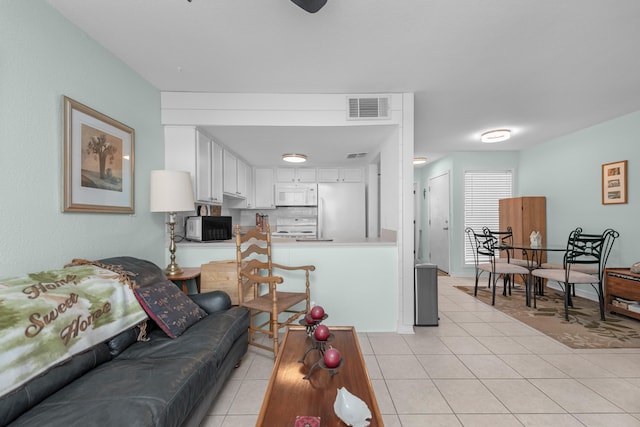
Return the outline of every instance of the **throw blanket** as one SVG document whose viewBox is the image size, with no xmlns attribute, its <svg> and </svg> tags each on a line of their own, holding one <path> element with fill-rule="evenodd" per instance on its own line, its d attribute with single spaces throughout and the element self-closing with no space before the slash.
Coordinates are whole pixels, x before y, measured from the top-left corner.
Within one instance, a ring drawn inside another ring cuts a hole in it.
<svg viewBox="0 0 640 427">
<path fill-rule="evenodd" d="M 57 270 L 46 271 L 21 277 L 0 279 L 0 341 L 2 349 L 0 360 L 0 397 L 5 395 L 48 369 L 97 344 L 111 338 L 146 319 L 146 314 L 137 301 L 131 288 L 133 282 L 128 279 L 126 272 L 109 270 L 94 262 L 98 265 L 76 265 Z"/>
</svg>

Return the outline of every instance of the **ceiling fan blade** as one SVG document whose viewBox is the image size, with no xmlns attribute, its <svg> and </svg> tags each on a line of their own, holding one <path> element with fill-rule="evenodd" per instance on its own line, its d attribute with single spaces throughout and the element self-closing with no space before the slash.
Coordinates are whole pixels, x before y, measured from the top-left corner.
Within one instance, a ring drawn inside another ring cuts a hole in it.
<svg viewBox="0 0 640 427">
<path fill-rule="evenodd" d="M 318 11 L 326 4 L 327 0 L 290 0 L 300 7 L 306 11 L 310 13 L 314 13 Z"/>
</svg>

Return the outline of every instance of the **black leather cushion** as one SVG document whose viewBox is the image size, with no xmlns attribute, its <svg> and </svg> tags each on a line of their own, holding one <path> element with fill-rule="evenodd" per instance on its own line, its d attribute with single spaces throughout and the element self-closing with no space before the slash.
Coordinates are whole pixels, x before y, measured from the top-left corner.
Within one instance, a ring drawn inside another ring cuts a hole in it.
<svg viewBox="0 0 640 427">
<path fill-rule="evenodd" d="M 210 389 L 226 378 L 226 374 L 220 377 L 220 366 L 228 362 L 226 359 L 235 342 L 242 337 L 246 340 L 249 317 L 248 310 L 238 307 L 233 307 L 228 310 L 209 315 L 192 326 L 180 337 L 171 339 L 159 329 L 150 332 L 150 342 L 136 342 L 111 361 L 88 372 L 68 387 L 62 389 L 16 420 L 15 426 L 32 426 L 36 425 L 59 426 L 179 426 L 187 419 L 195 403 L 200 402 Z"/>
<path fill-rule="evenodd" d="M 136 298 L 145 311 L 162 329 L 169 337 L 174 338 L 179 336 L 194 323 L 207 316 L 207 313 L 203 310 L 170 281 L 166 279 L 148 286 L 134 288 Z"/>
<path fill-rule="evenodd" d="M 123 270 L 133 273 L 131 277 L 135 282 L 137 287 L 143 287 L 167 279 L 162 269 L 153 263 L 145 260 L 127 256 L 120 256 L 118 257 L 107 258 L 99 260 L 100 263 L 113 265 L 122 267 Z"/>
<path fill-rule="evenodd" d="M 100 344 L 84 352 L 76 355 L 70 359 L 52 368 L 45 373 L 31 380 L 20 388 L 0 398 L 0 426 L 5 426 L 24 412 L 36 405 L 61 388 L 72 382 L 87 372 L 110 359 L 109 348 L 104 344 Z"/>
<path fill-rule="evenodd" d="M 228 309 L 231 307 L 231 299 L 229 295 L 223 291 L 218 290 L 216 291 L 189 295 L 189 297 L 209 314 Z"/>
</svg>

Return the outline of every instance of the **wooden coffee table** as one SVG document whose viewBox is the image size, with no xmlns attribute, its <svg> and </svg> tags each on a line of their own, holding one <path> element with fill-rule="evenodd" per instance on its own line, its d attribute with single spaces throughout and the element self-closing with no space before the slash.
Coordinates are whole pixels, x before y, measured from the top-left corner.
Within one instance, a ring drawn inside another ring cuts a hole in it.
<svg viewBox="0 0 640 427">
<path fill-rule="evenodd" d="M 293 427 L 297 416 L 315 416 L 321 418 L 320 427 L 344 427 L 345 425 L 334 412 L 333 405 L 339 388 L 343 387 L 366 403 L 372 415 L 370 427 L 384 426 L 354 328 L 329 326 L 333 338 L 327 343 L 340 351 L 344 363 L 332 377 L 329 371 L 318 366 L 313 371 L 310 379 L 302 379 L 320 358 L 319 352 L 315 350 L 308 353 L 303 364 L 299 361 L 311 344 L 311 339 L 307 336 L 305 328 L 294 326 L 286 330 L 256 425 L 267 427 L 282 426 Z"/>
</svg>

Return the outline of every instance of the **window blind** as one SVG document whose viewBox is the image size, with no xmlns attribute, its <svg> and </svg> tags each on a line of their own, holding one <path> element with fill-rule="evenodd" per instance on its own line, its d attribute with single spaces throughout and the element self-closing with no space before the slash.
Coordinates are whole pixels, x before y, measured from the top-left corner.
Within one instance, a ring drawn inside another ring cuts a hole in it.
<svg viewBox="0 0 640 427">
<path fill-rule="evenodd" d="M 464 222 L 465 228 L 470 227 L 477 232 L 481 232 L 485 226 L 492 230 L 499 230 L 499 199 L 513 197 L 513 172 L 509 170 L 490 170 L 476 171 L 470 170 L 465 172 L 464 185 Z M 464 256 L 465 264 L 474 264 L 473 249 L 465 233 L 465 252 Z"/>
</svg>

